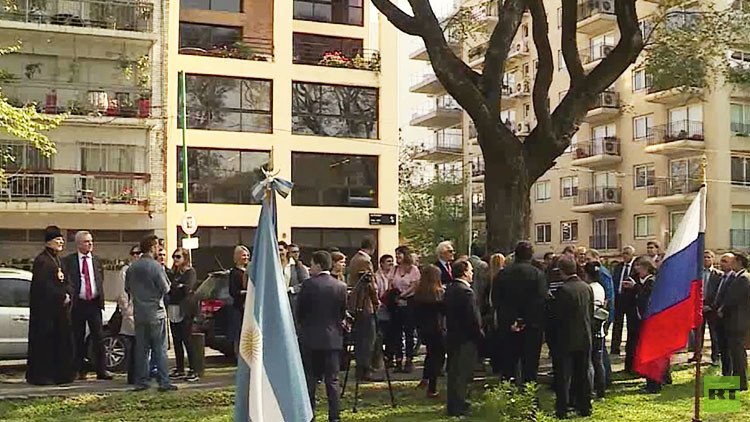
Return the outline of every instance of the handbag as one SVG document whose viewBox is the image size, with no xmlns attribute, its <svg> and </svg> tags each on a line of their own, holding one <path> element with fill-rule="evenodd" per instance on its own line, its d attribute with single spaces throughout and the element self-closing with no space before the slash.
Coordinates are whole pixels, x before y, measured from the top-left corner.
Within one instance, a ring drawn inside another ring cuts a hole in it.
<svg viewBox="0 0 750 422">
<path fill-rule="evenodd" d="M 119 334 L 121 329 L 122 323 L 122 314 L 121 310 L 118 305 L 107 324 L 107 328 L 110 333 L 115 335 Z"/>
</svg>

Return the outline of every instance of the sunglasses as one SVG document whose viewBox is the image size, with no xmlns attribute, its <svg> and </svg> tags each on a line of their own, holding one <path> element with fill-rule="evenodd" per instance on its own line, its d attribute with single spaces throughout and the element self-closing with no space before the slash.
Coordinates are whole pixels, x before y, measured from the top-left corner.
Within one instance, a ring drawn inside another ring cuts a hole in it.
<svg viewBox="0 0 750 422">
<path fill-rule="evenodd" d="M 130 255 L 132 256 L 136 256 L 141 255 L 141 252 L 139 251 L 133 251 L 135 252 L 131 252 Z"/>
</svg>

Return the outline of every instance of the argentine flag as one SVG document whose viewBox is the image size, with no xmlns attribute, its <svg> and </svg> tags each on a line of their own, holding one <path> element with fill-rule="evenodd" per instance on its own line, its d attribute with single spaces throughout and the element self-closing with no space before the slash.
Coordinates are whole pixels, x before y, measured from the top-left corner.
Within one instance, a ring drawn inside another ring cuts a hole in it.
<svg viewBox="0 0 750 422">
<path fill-rule="evenodd" d="M 235 422 L 309 422 L 313 417 L 297 340 L 279 257 L 276 232 L 276 217 L 275 192 L 285 197 L 290 193 L 292 183 L 267 175 L 267 179 L 253 189 L 253 195 L 258 199 L 262 199 L 262 208 L 253 244 L 252 259 L 248 272 L 249 278 L 240 341 L 237 373 L 234 418 Z"/>
</svg>

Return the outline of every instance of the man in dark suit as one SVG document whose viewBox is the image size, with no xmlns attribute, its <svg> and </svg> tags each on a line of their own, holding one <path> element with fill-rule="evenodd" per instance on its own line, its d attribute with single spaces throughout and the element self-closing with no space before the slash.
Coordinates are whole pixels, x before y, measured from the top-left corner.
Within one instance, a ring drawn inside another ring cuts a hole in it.
<svg viewBox="0 0 750 422">
<path fill-rule="evenodd" d="M 636 344 L 633 336 L 637 329 L 638 320 L 635 299 L 635 293 L 630 289 L 623 289 L 623 281 L 632 278 L 634 274 L 635 249 L 631 246 L 625 246 L 622 250 L 622 262 L 618 264 L 615 268 L 613 276 L 613 281 L 615 293 L 615 316 L 613 324 L 613 328 L 611 344 L 611 354 L 620 355 L 620 350 L 623 326 L 626 319 L 628 336 L 626 344 L 626 371 L 631 371 Z"/>
<path fill-rule="evenodd" d="M 112 375 L 106 370 L 103 337 L 102 311 L 104 307 L 104 297 L 103 282 L 104 276 L 103 267 L 98 257 L 93 255 L 93 239 L 91 233 L 87 231 L 78 231 L 75 236 L 75 240 L 77 251 L 63 258 L 62 265 L 66 274 L 66 278 L 70 281 L 74 292 L 71 312 L 76 350 L 76 362 L 80 380 L 85 380 L 87 371 L 85 365 L 85 359 L 87 350 L 85 342 L 86 325 L 88 327 L 94 354 L 94 360 L 93 364 L 97 374 L 97 379 L 104 380 L 112 380 Z"/>
<path fill-rule="evenodd" d="M 717 291 L 724 273 L 715 267 L 715 253 L 709 249 L 704 252 L 704 267 L 702 275 L 704 297 L 703 306 L 704 304 L 703 313 L 704 317 L 702 326 L 694 336 L 694 346 L 700 340 L 705 338 L 705 329 L 707 325 L 711 342 L 711 359 L 713 365 L 719 363 L 719 355 L 718 340 L 716 334 L 716 320 L 715 315 L 712 315 L 712 305 L 716 298 Z"/>
<path fill-rule="evenodd" d="M 478 356 L 478 347 L 484 336 L 481 327 L 480 313 L 478 308 L 475 294 L 471 286 L 473 275 L 473 269 L 470 262 L 463 260 L 458 260 L 452 264 L 452 272 L 455 278 L 447 287 L 445 295 L 446 319 L 447 333 L 446 338 L 448 358 L 447 391 L 447 411 L 449 416 L 458 416 L 467 415 L 469 410 L 469 404 L 467 400 L 468 386 L 472 379 L 474 369 Z"/>
<path fill-rule="evenodd" d="M 720 279 L 708 311 L 703 314 L 708 318 L 714 320 L 716 331 L 716 344 L 712 344 L 712 349 L 715 347 L 718 351 L 721 363 L 722 375 L 727 376 L 731 375 L 732 369 L 731 361 L 728 346 L 728 339 L 725 325 L 722 317 L 719 313 L 719 309 L 723 306 L 729 286 L 733 280 L 734 274 L 733 270 L 735 258 L 734 254 L 730 253 L 724 253 L 720 259 L 719 266 L 723 273 Z"/>
<path fill-rule="evenodd" d="M 572 402 L 580 416 L 591 416 L 591 380 L 588 375 L 591 356 L 592 338 L 592 323 L 594 307 L 594 301 L 592 289 L 576 275 L 577 269 L 576 262 L 567 257 L 561 257 L 558 264 L 564 278 L 564 283 L 557 291 L 554 305 L 556 309 L 553 323 L 559 334 L 553 361 L 555 377 L 556 407 L 556 417 L 561 418 L 567 417 L 568 404 Z"/>
<path fill-rule="evenodd" d="M 748 260 L 746 255 L 739 253 L 735 253 L 734 268 L 735 275 L 727 287 L 726 294 L 718 311 L 717 311 L 722 320 L 727 337 L 728 354 L 731 362 L 732 376 L 740 376 L 740 390 L 744 391 L 748 390 L 747 373 L 747 357 L 745 349 L 745 343 L 747 332 L 750 327 L 750 276 L 747 272 Z"/>
<path fill-rule="evenodd" d="M 447 286 L 453 280 L 455 275 L 452 272 L 452 264 L 455 255 L 455 251 L 452 242 L 448 241 L 442 241 L 436 248 L 436 255 L 439 259 L 434 263 L 441 270 L 441 281 L 443 286 Z"/>
<path fill-rule="evenodd" d="M 302 355 L 311 405 L 315 408 L 315 390 L 318 381 L 323 378 L 325 383 L 328 402 L 328 421 L 340 421 L 340 406 L 338 376 L 340 368 L 340 354 L 343 347 L 343 322 L 346 316 L 347 285 L 331 276 L 332 260 L 331 255 L 325 251 L 317 251 L 312 255 L 311 278 L 304 281 L 297 299 L 297 314 L 300 326 L 300 341 L 302 348 Z"/>
<path fill-rule="evenodd" d="M 545 323 L 545 304 L 548 294 L 548 287 L 545 274 L 532 264 L 533 247 L 529 241 L 520 241 L 514 250 L 515 262 L 500 273 L 493 285 L 493 303 L 496 307 L 498 330 L 508 354 L 504 360 L 503 379 L 515 378 L 520 363 L 521 371 L 520 381 L 524 383 L 536 381 Z"/>
</svg>

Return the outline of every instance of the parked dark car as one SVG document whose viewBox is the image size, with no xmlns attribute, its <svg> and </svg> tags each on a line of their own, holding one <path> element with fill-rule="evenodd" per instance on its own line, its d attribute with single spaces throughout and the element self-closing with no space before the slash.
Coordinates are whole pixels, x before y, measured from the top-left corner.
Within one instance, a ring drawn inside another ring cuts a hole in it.
<svg viewBox="0 0 750 422">
<path fill-rule="evenodd" d="M 205 333 L 205 345 L 220 352 L 229 357 L 234 357 L 234 349 L 230 333 L 233 300 L 229 293 L 229 270 L 211 272 L 195 291 L 194 299 L 196 303 L 197 311 L 193 331 Z"/>
</svg>

